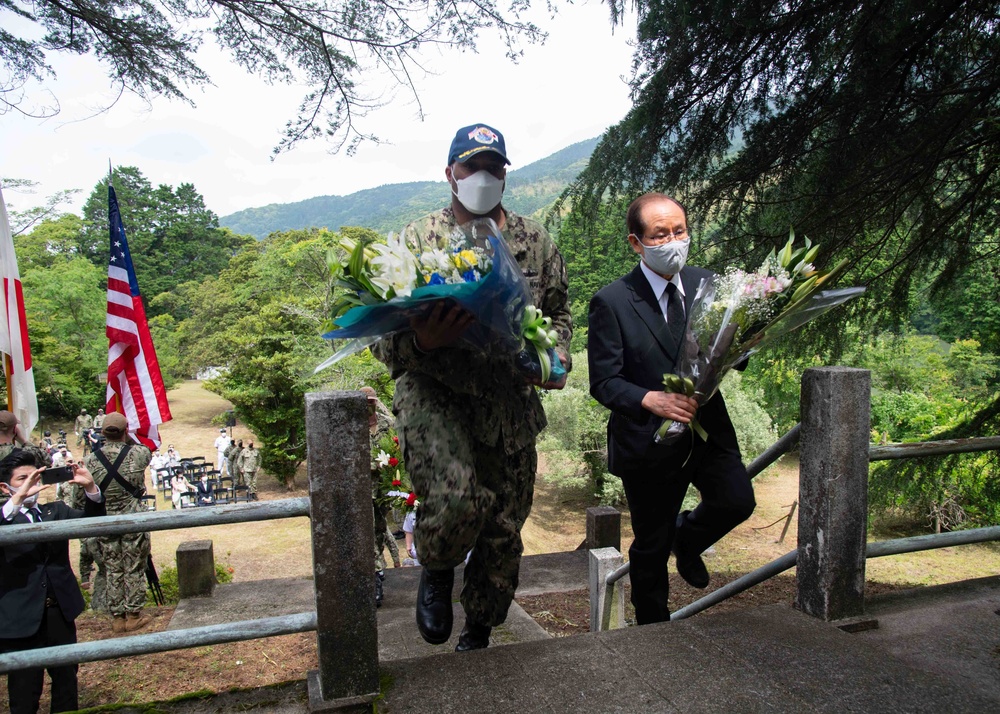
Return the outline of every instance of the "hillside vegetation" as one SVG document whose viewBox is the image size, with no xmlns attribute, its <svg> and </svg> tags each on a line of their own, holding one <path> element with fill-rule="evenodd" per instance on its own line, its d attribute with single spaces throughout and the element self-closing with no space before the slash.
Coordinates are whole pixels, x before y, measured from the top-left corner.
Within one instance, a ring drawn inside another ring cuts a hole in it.
<svg viewBox="0 0 1000 714">
<path fill-rule="evenodd" d="M 408 222 L 446 205 L 450 199 L 447 183 L 427 181 L 384 185 L 343 196 L 319 196 L 295 203 L 275 204 L 243 210 L 220 218 L 218 224 L 235 232 L 261 239 L 273 232 L 312 228 L 325 228 L 336 231 L 345 226 L 367 227 L 383 234 L 399 230 Z M 521 215 L 532 215 L 547 209 L 584 169 L 597 142 L 596 138 L 574 144 L 545 158 L 509 172 L 503 204 Z"/>
</svg>

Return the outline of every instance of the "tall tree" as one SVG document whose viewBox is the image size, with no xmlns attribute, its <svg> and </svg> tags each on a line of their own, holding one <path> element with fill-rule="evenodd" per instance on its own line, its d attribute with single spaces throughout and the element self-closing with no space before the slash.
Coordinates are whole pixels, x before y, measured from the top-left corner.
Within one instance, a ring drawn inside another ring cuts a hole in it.
<svg viewBox="0 0 1000 714">
<path fill-rule="evenodd" d="M 692 217 L 706 227 L 701 242 L 720 248 L 711 255 L 718 261 L 757 259 L 781 241 L 789 225 L 823 243 L 826 249 L 850 258 L 888 311 L 905 312 L 913 283 L 932 279 L 935 289 L 949 288 L 956 271 L 979 249 L 995 256 L 1000 218 L 995 200 L 1000 189 L 1000 33 L 996 32 L 997 3 L 984 0 L 927 3 L 916 0 L 832 0 L 825 2 L 758 0 L 751 2 L 671 0 L 656 4 L 637 0 L 638 29 L 632 81 L 634 109 L 606 133 L 572 194 L 579 210 L 593 214 L 606 196 L 632 196 L 655 187 L 685 199 Z M 625 1 L 609 0 L 615 23 L 624 20 Z"/>
<path fill-rule="evenodd" d="M 144 294 L 149 300 L 162 293 L 171 291 L 182 283 L 218 274 L 241 247 L 254 241 L 251 237 L 235 235 L 227 229 L 219 229 L 217 216 L 205 206 L 203 198 L 191 184 L 181 184 L 176 190 L 164 184 L 154 189 L 138 168 L 126 166 L 115 169 L 113 179 L 137 275 Z M 93 261 L 99 267 L 107 265 L 109 252 L 108 233 L 107 178 L 103 178 L 95 187 L 84 206 L 85 224 L 79 247 L 80 253 Z M 158 314 L 154 307 L 150 314 Z"/>
<path fill-rule="evenodd" d="M 0 56 L 6 76 L 0 80 L 0 114 L 13 110 L 36 116 L 50 116 L 58 111 L 58 103 L 33 103 L 30 88 L 55 74 L 47 57 L 54 52 L 95 55 L 115 84 L 144 98 L 157 95 L 189 101 L 184 87 L 208 84 L 211 77 L 195 62 L 195 53 L 209 33 L 243 70 L 271 81 L 307 87 L 296 115 L 289 120 L 276 152 L 287 149 L 303 138 L 327 137 L 336 149 L 367 137 L 356 121 L 383 101 L 364 85 L 386 78 L 415 94 L 414 77 L 422 72 L 415 55 L 422 45 L 449 45 L 472 51 L 482 29 L 504 38 L 509 59 L 517 58 L 521 39 L 533 42 L 544 38 L 537 26 L 518 20 L 529 0 L 513 0 L 505 7 L 494 0 L 457 0 L 450 2 L 414 0 L 300 0 L 296 3 L 234 0 L 34 0 L 0 0 L 0 17 L 17 18 L 17 23 L 0 22 Z"/>
</svg>

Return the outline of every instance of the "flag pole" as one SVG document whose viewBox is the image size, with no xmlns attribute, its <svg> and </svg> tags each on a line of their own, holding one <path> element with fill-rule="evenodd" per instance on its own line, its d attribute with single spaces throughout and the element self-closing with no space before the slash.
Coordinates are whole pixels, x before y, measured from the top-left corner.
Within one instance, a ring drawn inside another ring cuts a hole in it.
<svg viewBox="0 0 1000 714">
<path fill-rule="evenodd" d="M 4 353 L 4 367 L 7 397 L 7 411 L 13 411 L 13 391 L 12 386 L 13 364 L 12 357 L 8 354 Z"/>
</svg>

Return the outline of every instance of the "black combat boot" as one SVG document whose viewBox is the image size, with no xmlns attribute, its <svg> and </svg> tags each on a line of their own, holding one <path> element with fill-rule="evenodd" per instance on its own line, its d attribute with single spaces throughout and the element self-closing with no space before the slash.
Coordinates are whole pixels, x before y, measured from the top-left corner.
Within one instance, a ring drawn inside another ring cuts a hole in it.
<svg viewBox="0 0 1000 714">
<path fill-rule="evenodd" d="M 375 600 L 377 608 L 380 607 L 384 599 L 384 590 L 383 586 L 384 576 L 383 572 L 380 571 L 375 573 Z"/>
<path fill-rule="evenodd" d="M 443 644 L 450 638 L 453 625 L 452 592 L 454 581 L 454 569 L 440 570 L 429 570 L 424 568 L 421 574 L 417 597 L 416 612 L 416 620 L 419 631 L 424 640 L 431 644 Z"/>
<path fill-rule="evenodd" d="M 487 648 L 489 644 L 489 638 L 493 627 L 480 624 L 467 620 L 464 628 L 460 635 L 455 651 L 460 652 Z"/>
</svg>

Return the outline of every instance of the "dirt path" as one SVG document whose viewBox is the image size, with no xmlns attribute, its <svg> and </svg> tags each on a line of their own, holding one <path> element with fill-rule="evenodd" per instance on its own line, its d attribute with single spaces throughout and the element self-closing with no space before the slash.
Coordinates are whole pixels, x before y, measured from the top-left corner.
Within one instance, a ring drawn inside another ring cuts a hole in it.
<svg viewBox="0 0 1000 714">
<path fill-rule="evenodd" d="M 242 581 L 312 574 L 309 521 L 303 518 L 251 524 L 239 524 L 154 533 L 153 538 L 154 559 L 159 568 L 173 564 L 178 543 L 194 539 L 213 539 L 217 559 L 234 567 L 234 579 Z M 798 498 L 798 462 L 794 456 L 787 457 L 754 481 L 758 506 L 752 517 L 726 537 L 706 558 L 712 571 L 746 572 L 797 548 L 797 517 L 793 517 L 783 543 L 777 543 L 792 503 Z M 867 567 L 869 580 L 914 584 L 934 584 L 995 574 L 1000 570 L 1000 546 L 995 544 L 941 549 L 937 551 L 870 560 Z M 533 511 L 522 533 L 526 555 L 575 549 L 585 538 L 585 512 L 588 502 L 579 494 L 566 494 L 545 481 L 543 459 L 535 489 Z M 175 420 L 163 426 L 164 444 L 174 444 L 183 455 L 203 455 L 210 460 L 218 430 L 210 420 L 232 406 L 228 402 L 202 388 L 200 382 L 188 381 L 168 393 Z M 260 478 L 260 495 L 263 500 L 307 495 L 304 472 L 297 480 L 298 488 L 290 492 L 266 474 Z M 623 544 L 626 549 L 632 538 L 627 511 L 623 515 Z M 895 532 L 877 530 L 869 536 L 873 541 L 898 536 Z M 252 439 L 253 435 L 241 424 L 233 430 L 235 438 Z M 170 508 L 170 503 L 159 496 L 158 508 Z"/>
</svg>

